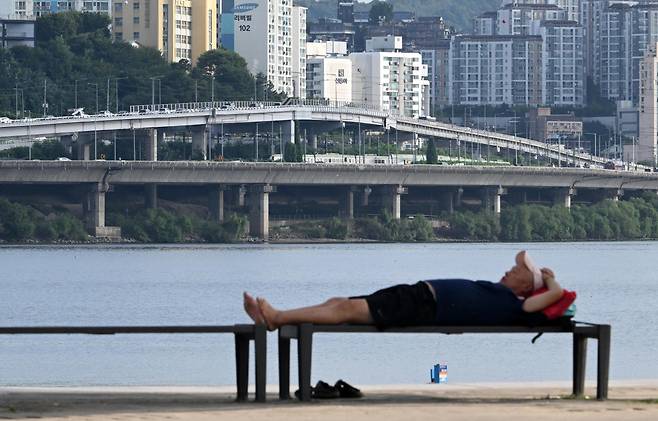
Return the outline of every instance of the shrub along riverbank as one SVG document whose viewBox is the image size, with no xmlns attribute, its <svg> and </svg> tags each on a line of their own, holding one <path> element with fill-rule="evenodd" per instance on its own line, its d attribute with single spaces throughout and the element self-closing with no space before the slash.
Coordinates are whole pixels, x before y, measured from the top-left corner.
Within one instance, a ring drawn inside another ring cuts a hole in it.
<svg viewBox="0 0 658 421">
<path fill-rule="evenodd" d="M 608 200 L 588 206 L 576 205 L 569 210 L 559 206 L 549 207 L 538 205 L 520 205 L 504 209 L 499 218 L 490 213 L 480 213 L 466 212 L 456 213 L 448 218 L 450 227 L 447 233 L 448 238 L 485 241 L 567 241 L 590 240 L 641 240 L 658 238 L 658 196 L 654 193 L 646 193 L 641 196 L 618 202 Z"/>
<path fill-rule="evenodd" d="M 608 200 L 589 206 L 576 205 L 570 210 L 559 206 L 523 205 L 506 207 L 499 217 L 491 213 L 462 211 L 440 217 L 442 228 L 434 229 L 431 222 L 422 215 L 398 220 L 385 213 L 381 216 L 348 220 L 338 218 L 292 223 L 271 229 L 270 240 L 333 240 L 337 241 L 362 240 L 396 242 L 422 242 L 439 240 L 476 241 L 512 241 L 516 242 L 539 241 L 621 240 L 658 239 L 658 195 L 647 193 L 641 196 L 618 202 Z M 183 243 L 187 242 L 228 243 L 248 240 L 246 216 L 230 214 L 223 223 L 218 223 L 181 210 L 150 209 L 136 211 L 125 214 L 109 212 L 107 216 L 107 225 L 120 226 L 125 240 L 143 243 Z M 63 207 L 19 204 L 0 198 L 0 241 L 15 243 L 32 241 L 41 242 L 74 242 L 94 241 L 87 234 L 81 220 Z"/>
<path fill-rule="evenodd" d="M 108 225 L 122 227 L 122 237 L 144 243 L 173 243 L 192 242 L 225 243 L 235 242 L 245 238 L 247 222 L 246 217 L 233 214 L 228 215 L 223 224 L 191 215 L 178 215 L 173 212 L 162 209 L 148 209 L 126 216 L 118 214 L 108 214 Z"/>
<path fill-rule="evenodd" d="M 88 236 L 81 221 L 70 213 L 62 209 L 47 213 L 41 212 L 33 207 L 11 202 L 0 197 L 0 240 L 11 242 L 23 242 L 31 240 L 47 242 L 64 241 L 85 241 Z"/>
</svg>

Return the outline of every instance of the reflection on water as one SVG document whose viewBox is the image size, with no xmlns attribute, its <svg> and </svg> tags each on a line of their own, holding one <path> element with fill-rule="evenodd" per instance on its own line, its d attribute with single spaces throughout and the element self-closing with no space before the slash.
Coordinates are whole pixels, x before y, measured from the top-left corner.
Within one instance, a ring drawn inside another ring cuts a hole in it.
<svg viewBox="0 0 658 421">
<path fill-rule="evenodd" d="M 240 293 L 244 290 L 266 297 L 279 307 L 308 305 L 333 296 L 363 294 L 391 284 L 444 277 L 497 280 L 512 263 L 515 251 L 523 247 L 530 250 L 538 264 L 553 268 L 563 285 L 578 292 L 578 320 L 608 323 L 613 325 L 612 378 L 658 379 L 655 351 L 658 347 L 658 313 L 654 311 L 658 288 L 655 258 L 658 254 L 658 243 L 631 243 L 505 244 L 389 244 L 181 246 L 14 247 L 0 248 L 0 325 L 46 325 L 228 324 L 248 322 L 241 309 Z M 34 336 L 2 337 L 0 348 L 0 385 L 164 385 L 201 385 L 234 384 L 233 338 L 228 335 L 125 335 L 121 336 Z M 429 381 L 429 368 L 436 362 L 448 362 L 450 382 L 570 379 L 571 373 L 571 338 L 567 335 L 546 335 L 532 346 L 531 335 L 402 336 L 316 335 L 314 347 L 313 378 L 332 382 L 342 377 L 353 383 L 424 383 Z M 276 384 L 276 335 L 269 335 L 268 382 Z M 588 375 L 595 376 L 595 343 L 591 343 Z"/>
</svg>

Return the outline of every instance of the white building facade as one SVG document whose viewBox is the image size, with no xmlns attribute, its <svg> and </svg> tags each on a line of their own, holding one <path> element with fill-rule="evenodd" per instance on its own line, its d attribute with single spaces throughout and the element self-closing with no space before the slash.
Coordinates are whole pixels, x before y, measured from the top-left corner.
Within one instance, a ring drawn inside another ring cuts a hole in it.
<svg viewBox="0 0 658 421">
<path fill-rule="evenodd" d="M 68 11 L 89 12 L 102 13 L 111 15 L 112 5 L 112 0 L 69 0 L 65 1 L 57 0 L 2 0 L 0 3 L 0 18 L 15 18 L 37 16 L 42 16 L 48 14 Z"/>
<path fill-rule="evenodd" d="M 315 42 L 307 44 L 307 57 L 306 66 L 307 70 L 306 83 L 306 91 L 308 99 L 323 99 L 345 103 L 352 102 L 352 61 L 346 56 L 347 50 L 347 42 L 329 41 L 327 42 Z"/>
<path fill-rule="evenodd" d="M 307 9 L 303 7 L 293 6 L 292 9 L 292 65 L 293 97 L 304 98 L 306 97 L 306 44 L 307 33 L 306 29 Z"/>
<path fill-rule="evenodd" d="M 353 80 L 352 87 L 352 96 L 354 102 L 376 107 L 384 111 L 403 116 L 416 117 L 428 115 L 429 111 L 429 83 L 427 79 L 427 66 L 423 65 L 421 54 L 416 53 L 388 52 L 381 51 L 377 52 L 363 52 L 350 54 Z"/>
<path fill-rule="evenodd" d="M 301 51 L 305 38 L 305 19 L 305 8 L 298 8 L 296 13 L 293 12 L 292 0 L 224 0 L 222 7 L 221 29 L 222 33 L 220 37 L 223 47 L 235 51 L 246 60 L 249 70 L 254 74 L 262 73 L 273 86 L 274 90 L 284 93 L 289 96 L 295 95 L 295 84 L 293 80 L 294 69 L 299 69 L 296 74 L 299 78 L 300 86 L 304 85 L 301 79 L 305 78 L 305 72 L 299 67 L 304 58 L 293 52 L 293 38 L 300 46 L 297 51 Z M 297 33 L 294 33 L 293 20 L 297 22 Z"/>
<path fill-rule="evenodd" d="M 640 67 L 640 91 L 639 114 L 639 137 L 635 154 L 635 161 L 649 161 L 656 165 L 657 159 L 658 123 L 658 57 L 656 53 L 658 45 L 654 45 L 645 56 L 641 62 Z"/>
</svg>

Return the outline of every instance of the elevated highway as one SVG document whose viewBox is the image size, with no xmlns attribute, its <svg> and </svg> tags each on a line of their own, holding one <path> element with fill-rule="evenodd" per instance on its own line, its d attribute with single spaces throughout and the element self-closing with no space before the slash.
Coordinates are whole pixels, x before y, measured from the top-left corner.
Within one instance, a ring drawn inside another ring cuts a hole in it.
<svg viewBox="0 0 658 421">
<path fill-rule="evenodd" d="M 458 126 L 434 121 L 396 116 L 380 111 L 350 104 L 323 105 L 303 104 L 281 105 L 273 103 L 192 103 L 157 105 L 155 110 L 152 106 L 133 106 L 129 113 L 72 117 L 24 119 L 0 124 L 0 139 L 29 139 L 37 137 L 71 137 L 75 139 L 81 136 L 102 132 L 137 131 L 149 133 L 151 145 L 146 149 L 152 151 L 146 160 L 157 160 L 157 135 L 152 134 L 158 131 L 163 132 L 186 128 L 192 131 L 194 140 L 196 134 L 198 148 L 205 153 L 209 127 L 223 125 L 253 125 L 266 123 L 276 124 L 285 141 L 295 142 L 296 123 L 303 123 L 320 131 L 334 129 L 346 125 L 359 125 L 365 128 L 377 128 L 413 136 L 422 136 L 449 140 L 493 148 L 515 150 L 578 166 L 589 165 L 601 166 L 606 163 L 605 159 L 562 147 L 516 136 Z"/>
<path fill-rule="evenodd" d="M 409 165 L 405 166 L 307 164 L 227 163 L 195 161 L 183 162 L 127 161 L 0 161 L 0 185 L 83 185 L 85 193 L 83 201 L 90 230 L 100 236 L 107 236 L 110 228 L 105 227 L 105 195 L 116 186 L 145 186 L 148 203 L 157 207 L 157 186 L 206 186 L 208 193 L 209 207 L 215 219 L 223 220 L 225 203 L 224 191 L 236 193 L 241 206 L 248 205 L 252 235 L 267 239 L 269 230 L 269 195 L 276 192 L 277 188 L 310 187 L 339 194 L 342 208 L 341 216 L 354 217 L 355 194 L 367 203 L 369 194 L 376 192 L 383 209 L 387 209 L 393 217 L 401 218 L 401 197 L 415 190 L 426 192 L 428 199 L 445 201 L 450 211 L 466 187 L 480 192 L 483 206 L 496 213 L 501 213 L 501 197 L 515 189 L 531 189 L 550 190 L 556 202 L 570 208 L 572 197 L 580 191 L 592 190 L 603 191 L 605 196 L 617 200 L 625 191 L 642 190 L 658 191 L 658 173 L 582 169 L 572 168 Z"/>
<path fill-rule="evenodd" d="M 340 186 L 360 185 L 365 186 L 443 187 L 447 186 L 498 187 L 544 187 L 597 189 L 658 190 L 658 173 L 633 172 L 571 168 L 413 165 L 334 165 L 330 164 L 254 163 L 194 161 L 0 161 L 0 184 L 75 184 L 86 183 L 138 185 L 145 184 L 179 185 L 194 184 Z"/>
</svg>

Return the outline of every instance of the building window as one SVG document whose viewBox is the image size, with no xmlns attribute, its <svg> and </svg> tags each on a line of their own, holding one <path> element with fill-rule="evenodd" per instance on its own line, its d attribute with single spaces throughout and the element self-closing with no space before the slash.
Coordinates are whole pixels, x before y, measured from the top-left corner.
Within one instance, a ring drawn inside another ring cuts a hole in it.
<svg viewBox="0 0 658 421">
<path fill-rule="evenodd" d="M 138 10 L 140 9 L 140 5 L 139 1 L 135 1 L 133 4 L 133 8 L 134 10 Z"/>
<path fill-rule="evenodd" d="M 114 25 L 117 27 L 121 27 L 123 22 L 123 19 L 120 17 L 116 17 L 114 20 Z"/>
<path fill-rule="evenodd" d="M 135 16 L 134 18 L 133 16 L 133 24 L 135 25 L 139 25 L 140 23 L 140 18 L 139 16 Z"/>
<path fill-rule="evenodd" d="M 133 39 L 135 40 L 139 40 L 140 36 L 140 33 L 138 32 L 134 32 L 133 35 Z"/>
</svg>

